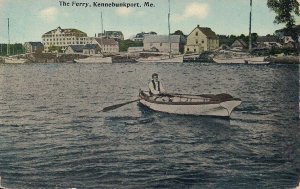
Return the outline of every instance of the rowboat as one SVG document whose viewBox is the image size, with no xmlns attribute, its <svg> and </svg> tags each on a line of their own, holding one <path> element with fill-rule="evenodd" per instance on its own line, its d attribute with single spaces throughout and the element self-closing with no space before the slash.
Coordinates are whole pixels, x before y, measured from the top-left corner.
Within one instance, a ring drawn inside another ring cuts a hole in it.
<svg viewBox="0 0 300 189">
<path fill-rule="evenodd" d="M 223 93 L 214 95 L 212 94 L 193 95 L 187 94 L 164 94 L 157 96 L 150 96 L 148 92 L 144 91 L 140 91 L 139 96 L 139 102 L 143 105 L 155 111 L 163 112 L 167 113 L 176 114 L 187 115 L 208 116 L 212 116 L 229 117 L 234 109 L 241 104 L 241 99 L 232 97 L 231 95 Z"/>
</svg>

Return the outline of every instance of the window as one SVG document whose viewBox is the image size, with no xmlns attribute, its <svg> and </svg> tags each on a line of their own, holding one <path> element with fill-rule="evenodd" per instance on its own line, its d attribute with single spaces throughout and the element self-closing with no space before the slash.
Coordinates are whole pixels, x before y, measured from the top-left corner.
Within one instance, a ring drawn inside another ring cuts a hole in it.
<svg viewBox="0 0 300 189">
<path fill-rule="evenodd" d="M 196 39 L 196 44 L 198 44 L 198 39 Z"/>
<path fill-rule="evenodd" d="M 196 49 L 194 49 L 194 52 L 196 52 Z"/>
<path fill-rule="evenodd" d="M 187 51 L 189 51 L 189 48 L 187 48 Z"/>
<path fill-rule="evenodd" d="M 195 35 L 198 36 L 198 32 L 197 31 Z"/>
<path fill-rule="evenodd" d="M 202 43 L 204 43 L 204 40 L 202 40 Z"/>
</svg>

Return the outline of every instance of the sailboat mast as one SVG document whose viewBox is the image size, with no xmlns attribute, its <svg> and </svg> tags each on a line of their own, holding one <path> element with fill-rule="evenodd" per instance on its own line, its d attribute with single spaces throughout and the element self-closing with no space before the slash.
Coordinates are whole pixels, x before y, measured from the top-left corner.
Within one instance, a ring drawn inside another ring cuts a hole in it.
<svg viewBox="0 0 300 189">
<path fill-rule="evenodd" d="M 103 36 L 103 24 L 102 11 L 101 13 L 101 32 Z"/>
<path fill-rule="evenodd" d="M 252 14 L 252 0 L 250 0 L 250 9 L 249 24 L 249 52 L 253 51 L 252 50 L 252 43 L 251 32 L 251 28 Z"/>
<path fill-rule="evenodd" d="M 10 44 L 10 40 L 9 27 L 9 17 L 8 19 L 8 38 L 7 51 L 7 56 L 9 56 L 10 52 L 10 48 L 9 50 Z"/>
<path fill-rule="evenodd" d="M 169 58 L 171 58 L 171 43 L 170 28 L 170 0 L 168 0 L 169 9 L 168 14 L 168 30 L 169 34 L 168 32 L 169 40 Z"/>
<path fill-rule="evenodd" d="M 103 49 L 102 51 L 103 47 L 103 40 L 102 39 L 104 34 L 103 31 L 103 22 L 102 11 L 101 13 L 101 36 L 100 40 L 101 44 L 100 49 L 100 51 L 103 55 Z"/>
</svg>

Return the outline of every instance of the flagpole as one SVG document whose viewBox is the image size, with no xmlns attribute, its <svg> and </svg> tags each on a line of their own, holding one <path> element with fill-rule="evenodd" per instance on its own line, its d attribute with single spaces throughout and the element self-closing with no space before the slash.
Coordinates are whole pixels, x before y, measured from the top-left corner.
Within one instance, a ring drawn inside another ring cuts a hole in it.
<svg viewBox="0 0 300 189">
<path fill-rule="evenodd" d="M 7 19 L 8 21 L 8 38 L 7 51 L 7 56 L 9 56 L 10 52 L 9 45 L 10 47 L 10 40 L 9 27 L 9 18 Z"/>
<path fill-rule="evenodd" d="M 170 28 L 170 0 L 168 0 L 169 9 L 168 16 L 168 25 L 169 39 L 169 58 L 171 58 L 171 43 Z"/>
</svg>

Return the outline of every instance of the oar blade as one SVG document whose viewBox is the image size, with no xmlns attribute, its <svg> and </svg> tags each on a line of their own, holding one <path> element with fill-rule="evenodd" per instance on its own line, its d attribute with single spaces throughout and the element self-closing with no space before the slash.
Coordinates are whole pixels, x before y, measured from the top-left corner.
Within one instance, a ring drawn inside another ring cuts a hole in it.
<svg viewBox="0 0 300 189">
<path fill-rule="evenodd" d="M 123 106 L 134 102 L 139 101 L 139 99 L 137 99 L 135 100 L 123 103 L 110 106 L 106 107 L 102 109 L 102 112 L 106 112 L 119 108 Z"/>
</svg>

